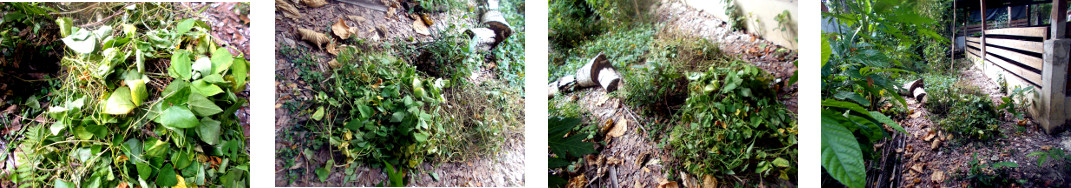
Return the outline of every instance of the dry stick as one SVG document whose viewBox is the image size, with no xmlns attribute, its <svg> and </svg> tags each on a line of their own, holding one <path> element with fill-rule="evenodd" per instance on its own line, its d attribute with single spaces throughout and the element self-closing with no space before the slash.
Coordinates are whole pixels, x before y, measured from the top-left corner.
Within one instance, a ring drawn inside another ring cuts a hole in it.
<svg viewBox="0 0 1071 188">
<path fill-rule="evenodd" d="M 613 187 L 620 187 L 617 185 L 619 185 L 617 176 L 616 167 L 612 166 L 611 165 L 610 172 L 610 179 L 611 177 Z"/>
<path fill-rule="evenodd" d="M 104 23 L 104 22 L 109 20 L 125 12 L 126 11 L 122 8 L 118 11 L 117 11 L 111 15 L 100 20 L 96 22 L 89 23 L 77 26 L 82 28 L 86 27 L 89 27 L 99 25 Z M 126 4 L 124 7 L 132 5 L 135 5 L 133 4 Z"/>
</svg>

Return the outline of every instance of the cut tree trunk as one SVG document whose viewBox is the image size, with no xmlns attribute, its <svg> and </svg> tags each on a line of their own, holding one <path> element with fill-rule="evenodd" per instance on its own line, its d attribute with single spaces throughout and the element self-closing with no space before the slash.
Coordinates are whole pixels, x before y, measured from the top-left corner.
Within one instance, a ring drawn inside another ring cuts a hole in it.
<svg viewBox="0 0 1071 188">
<path fill-rule="evenodd" d="M 920 104 L 925 104 L 927 100 L 926 94 L 927 96 L 927 94 L 924 88 L 917 88 L 917 89 L 913 91 L 913 95 L 912 95 L 919 103 Z"/>
<path fill-rule="evenodd" d="M 920 78 L 920 79 L 905 83 L 903 86 L 903 90 L 901 90 L 901 94 L 904 95 L 908 95 L 913 96 L 914 91 L 916 88 L 920 88 L 924 87 L 924 80 Z"/>
<path fill-rule="evenodd" d="M 488 26 L 495 34 L 495 41 L 491 48 L 493 48 L 510 36 L 512 35 L 512 31 L 511 27 L 508 23 L 504 17 L 502 13 L 496 10 L 491 10 L 484 13 L 481 19 L 481 23 Z"/>
<path fill-rule="evenodd" d="M 602 69 L 598 75 L 598 80 L 600 84 L 607 92 L 611 92 L 616 91 L 618 85 L 620 81 L 620 77 L 616 71 L 611 68 L 613 67 L 608 67 Z"/>
<path fill-rule="evenodd" d="M 492 29 L 486 28 L 470 28 L 465 31 L 465 34 L 468 35 L 475 44 L 475 48 L 480 51 L 488 51 L 494 47 L 497 42 L 495 38 L 495 33 Z"/>
<path fill-rule="evenodd" d="M 599 84 L 595 79 L 598 79 L 599 71 L 597 71 L 611 66 L 608 60 L 603 53 L 600 53 L 587 64 L 577 70 L 576 75 L 577 84 L 581 87 L 588 87 L 595 86 Z"/>
</svg>

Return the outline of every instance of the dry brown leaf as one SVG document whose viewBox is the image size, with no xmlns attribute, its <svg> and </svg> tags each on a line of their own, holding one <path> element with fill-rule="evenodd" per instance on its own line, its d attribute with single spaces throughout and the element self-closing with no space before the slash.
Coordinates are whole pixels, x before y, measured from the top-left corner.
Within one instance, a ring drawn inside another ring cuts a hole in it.
<svg viewBox="0 0 1071 188">
<path fill-rule="evenodd" d="M 714 177 L 708 174 L 709 175 L 704 175 L 703 180 L 703 188 L 716 188 L 718 183 L 717 179 Z"/>
<path fill-rule="evenodd" d="M 623 117 L 619 117 L 616 124 L 607 135 L 610 137 L 619 137 L 623 135 L 626 132 L 627 128 L 627 122 L 628 120 Z"/>
<path fill-rule="evenodd" d="M 928 133 L 927 134 L 923 139 L 925 141 L 930 141 L 936 136 L 938 136 L 933 132 L 932 131 Z"/>
<path fill-rule="evenodd" d="M 586 186 L 588 182 L 588 181 L 583 174 L 581 174 L 577 176 L 570 179 L 569 183 L 567 185 L 568 188 L 582 188 Z"/>
<path fill-rule="evenodd" d="M 915 153 L 911 160 L 911 162 L 914 162 L 919 160 L 922 155 L 922 152 L 919 152 Z"/>
<path fill-rule="evenodd" d="M 326 0 L 301 0 L 302 3 L 312 8 L 316 8 L 321 7 L 327 4 Z"/>
<path fill-rule="evenodd" d="M 412 26 L 416 33 L 424 35 L 430 35 L 430 32 L 427 26 L 425 26 L 423 22 L 419 20 L 414 20 L 414 23 L 413 21 Z"/>
<path fill-rule="evenodd" d="M 939 139 L 935 140 L 934 140 L 931 145 L 931 150 L 934 150 L 938 148 L 940 144 L 941 140 Z"/>
<path fill-rule="evenodd" d="M 388 30 L 385 26 L 381 24 L 377 24 L 375 27 L 375 30 L 381 35 L 379 36 L 385 37 L 387 35 L 388 31 Z"/>
<path fill-rule="evenodd" d="M 302 15 L 298 9 L 295 6 L 284 0 L 276 0 L 275 2 L 277 11 L 278 10 L 282 10 L 284 16 L 287 17 L 294 19 L 298 19 L 298 18 L 302 17 Z"/>
<path fill-rule="evenodd" d="M 348 26 L 345 22 L 345 20 L 340 17 L 336 23 L 332 25 L 332 31 L 335 36 L 337 36 L 342 39 L 347 39 L 353 34 L 351 31 L 351 27 Z"/>
<path fill-rule="evenodd" d="M 317 45 L 317 47 L 321 50 L 323 50 L 323 45 L 326 44 L 330 43 L 331 39 L 331 38 L 324 34 L 312 30 L 301 28 L 298 29 L 298 33 L 302 38 L 302 39 L 310 42 Z"/>
<path fill-rule="evenodd" d="M 676 181 L 663 181 L 662 183 L 661 181 L 657 187 L 658 188 L 677 188 L 679 187 Z"/>
<path fill-rule="evenodd" d="M 432 19 L 426 14 L 425 13 L 421 13 L 419 17 L 423 21 L 425 25 L 430 26 L 432 26 L 434 23 Z"/>
<path fill-rule="evenodd" d="M 586 162 L 588 166 L 593 166 L 597 165 L 598 159 L 599 158 L 595 155 L 585 155 L 584 157 Z"/>
<path fill-rule="evenodd" d="M 685 172 L 679 172 L 682 183 L 684 186 L 685 187 L 697 187 L 698 184 L 695 182 L 696 180 L 692 178 L 693 177 L 689 175 L 684 173 Z"/>
<path fill-rule="evenodd" d="M 334 69 L 335 68 L 339 68 L 341 66 L 340 63 L 337 62 L 337 59 L 333 59 L 328 62 L 328 63 L 330 67 Z"/>
<path fill-rule="evenodd" d="M 939 183 L 943 182 L 945 179 L 944 173 L 945 172 L 937 170 L 931 177 L 931 180 L 934 182 Z"/>
<path fill-rule="evenodd" d="M 919 173 L 922 173 L 922 171 L 924 164 L 922 163 L 917 163 L 910 167 L 911 171 L 912 170 Z"/>
<path fill-rule="evenodd" d="M 338 47 L 337 49 L 337 44 L 333 42 L 330 42 L 326 47 L 326 51 L 331 54 L 337 56 L 339 51 Z"/>
</svg>

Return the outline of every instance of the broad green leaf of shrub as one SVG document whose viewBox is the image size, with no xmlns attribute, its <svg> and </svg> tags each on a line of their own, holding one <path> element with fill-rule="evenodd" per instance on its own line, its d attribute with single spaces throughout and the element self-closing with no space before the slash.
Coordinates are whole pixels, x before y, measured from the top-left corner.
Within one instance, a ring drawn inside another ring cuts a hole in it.
<svg viewBox="0 0 1071 188">
<path fill-rule="evenodd" d="M 115 115 L 124 115 L 130 113 L 135 106 L 131 99 L 131 93 L 130 89 L 125 86 L 117 89 L 110 96 L 105 104 L 103 113 Z"/>
<path fill-rule="evenodd" d="M 148 157 L 156 157 L 161 156 L 167 152 L 170 146 L 168 142 L 153 139 L 144 143 L 146 144 L 142 147 L 145 152 L 145 156 Z"/>
<path fill-rule="evenodd" d="M 226 83 L 226 82 L 221 75 L 217 74 L 213 74 L 205 76 L 201 79 L 208 83 L 215 84 L 221 84 Z"/>
<path fill-rule="evenodd" d="M 199 122 L 193 113 L 187 107 L 183 106 L 172 106 L 164 110 L 160 116 L 154 119 L 154 122 L 160 123 L 160 124 L 170 128 L 189 128 L 196 127 L 199 123 Z"/>
<path fill-rule="evenodd" d="M 209 83 L 203 80 L 196 80 L 191 83 L 191 89 L 195 92 L 205 96 L 213 96 L 224 92 L 221 88 L 214 84 Z"/>
<path fill-rule="evenodd" d="M 787 168 L 785 167 L 790 167 L 790 162 L 787 160 L 783 158 L 777 157 L 773 162 L 772 160 L 772 164 L 778 167 Z"/>
<path fill-rule="evenodd" d="M 191 19 L 186 19 L 177 24 L 175 31 L 175 34 L 180 35 L 182 35 L 188 32 L 193 28 L 194 24 L 197 20 L 195 19 L 189 18 Z"/>
<path fill-rule="evenodd" d="M 177 79 L 184 80 L 189 80 L 191 77 L 192 69 L 192 65 L 190 61 L 190 52 L 185 50 L 176 50 L 171 57 L 171 64 L 168 70 L 169 76 Z"/>
<path fill-rule="evenodd" d="M 138 162 L 140 163 L 136 163 L 137 172 L 139 177 L 143 180 L 147 180 L 151 177 L 153 170 L 151 166 L 146 162 Z"/>
<path fill-rule="evenodd" d="M 190 110 L 194 112 L 201 117 L 205 117 L 217 114 L 223 111 L 220 107 L 206 97 L 198 93 L 190 93 L 189 97 L 187 102 Z"/>
<path fill-rule="evenodd" d="M 197 132 L 202 141 L 210 145 L 215 145 L 219 143 L 220 131 L 220 126 L 221 122 L 212 119 L 207 117 L 201 119 L 201 124 L 198 128 Z"/>
<path fill-rule="evenodd" d="M 822 106 L 827 107 L 832 107 L 843 108 L 856 112 L 860 114 L 866 115 L 871 114 L 867 110 L 855 103 L 842 101 L 838 101 L 833 99 L 827 99 L 823 101 L 822 102 Z"/>
<path fill-rule="evenodd" d="M 427 141 L 428 135 L 425 133 L 415 133 L 413 134 L 416 141 L 422 143 Z"/>
<path fill-rule="evenodd" d="M 248 81 L 248 73 L 249 69 L 248 64 L 244 59 L 240 58 L 236 58 L 231 66 L 231 70 L 232 70 L 231 74 L 234 80 L 235 85 L 234 86 L 235 91 L 239 91 L 243 90 L 244 86 Z"/>
<path fill-rule="evenodd" d="M 213 68 L 211 74 L 219 74 L 225 71 L 233 65 L 234 58 L 228 50 L 224 47 L 219 47 L 212 53 L 211 62 Z M 209 74 L 208 72 L 204 74 Z"/>
<path fill-rule="evenodd" d="M 878 121 L 878 122 L 883 123 L 893 128 L 894 129 L 906 134 L 907 134 L 906 130 L 900 125 L 894 121 L 892 119 L 877 111 L 870 111 L 870 116 Z"/>
<path fill-rule="evenodd" d="M 177 185 L 178 181 L 176 177 L 176 173 L 174 168 L 171 164 L 167 164 L 162 167 L 161 168 L 155 182 L 158 186 L 172 186 Z"/>
<path fill-rule="evenodd" d="M 822 110 L 822 132 L 821 136 L 822 160 L 822 165 L 828 174 L 838 181 L 850 188 L 861 188 L 865 186 L 865 182 L 866 176 L 862 153 L 858 142 L 852 133 L 841 124 L 837 119 L 845 119 L 837 113 L 826 110 Z"/>
<path fill-rule="evenodd" d="M 82 54 L 88 54 L 93 52 L 96 48 L 97 42 L 97 37 L 93 36 L 92 31 L 86 29 L 74 28 L 75 31 L 69 35 L 61 39 L 67 47 L 76 52 Z"/>
<path fill-rule="evenodd" d="M 372 108 L 364 104 L 359 104 L 357 108 L 360 113 L 361 120 L 362 119 L 366 119 L 371 118 L 374 112 L 373 112 Z"/>
<path fill-rule="evenodd" d="M 312 115 L 311 118 L 317 121 L 319 121 L 323 118 L 324 114 L 324 109 L 321 105 Z"/>
<path fill-rule="evenodd" d="M 821 38 L 821 65 L 825 67 L 825 65 L 829 59 L 832 53 L 831 46 L 830 48 L 830 44 L 827 40 L 827 38 L 824 34 Z"/>
</svg>

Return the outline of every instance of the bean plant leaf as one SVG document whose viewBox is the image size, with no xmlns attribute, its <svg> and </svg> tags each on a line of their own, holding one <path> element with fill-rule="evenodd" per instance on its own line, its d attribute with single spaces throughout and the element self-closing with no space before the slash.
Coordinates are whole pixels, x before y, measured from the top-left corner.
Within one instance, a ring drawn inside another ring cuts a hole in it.
<svg viewBox="0 0 1071 188">
<path fill-rule="evenodd" d="M 76 188 L 75 184 L 71 182 L 66 181 L 57 178 L 54 182 L 54 187 L 59 188 Z"/>
<path fill-rule="evenodd" d="M 249 69 L 248 64 L 245 59 L 241 58 L 236 58 L 231 66 L 231 70 L 232 70 L 231 74 L 234 80 L 235 87 L 235 91 L 240 91 L 245 85 L 248 81 L 248 73 Z"/>
<path fill-rule="evenodd" d="M 200 75 L 205 76 L 210 75 L 212 70 L 213 65 L 211 60 L 207 57 L 205 56 L 201 56 L 197 58 L 197 59 L 192 65 L 192 69 L 200 73 Z M 194 79 L 196 79 L 196 76 L 194 76 Z"/>
<path fill-rule="evenodd" d="M 177 24 L 175 31 L 175 34 L 180 35 L 182 35 L 188 32 L 193 28 L 194 24 L 197 20 L 190 18 L 192 19 L 186 19 Z"/>
<path fill-rule="evenodd" d="M 191 89 L 195 92 L 205 96 L 213 96 L 224 92 L 223 91 L 219 86 L 209 83 L 203 80 L 196 80 L 191 83 Z"/>
<path fill-rule="evenodd" d="M 201 124 L 198 128 L 197 132 L 202 141 L 210 145 L 215 145 L 219 143 L 220 131 L 220 126 L 221 122 L 212 119 L 208 117 L 201 119 Z"/>
<path fill-rule="evenodd" d="M 189 80 L 191 77 L 192 69 L 192 65 L 190 61 L 190 52 L 185 50 L 176 50 L 171 57 L 171 64 L 168 70 L 169 75 L 174 78 L 184 80 Z"/>
<path fill-rule="evenodd" d="M 69 17 L 62 17 L 64 18 L 59 18 L 55 21 L 58 26 L 61 34 L 61 37 L 66 37 L 70 35 L 73 26 L 73 22 L 71 18 Z"/>
<path fill-rule="evenodd" d="M 198 119 L 195 116 L 187 107 L 183 106 L 172 106 L 164 110 L 160 116 L 154 119 L 154 122 L 160 123 L 160 124 L 170 128 L 189 128 L 196 127 L 199 123 Z"/>
<path fill-rule="evenodd" d="M 71 50 L 81 54 L 88 54 L 93 52 L 96 48 L 97 42 L 97 38 L 93 35 L 91 30 L 85 29 L 74 28 L 75 31 L 61 40 L 67 45 Z"/>
<path fill-rule="evenodd" d="M 115 115 L 124 115 L 130 113 L 135 106 L 131 100 L 131 94 L 130 89 L 124 86 L 117 89 L 110 96 L 105 104 L 103 113 Z"/>
<path fill-rule="evenodd" d="M 174 167 L 170 164 L 166 164 L 160 169 L 155 182 L 158 186 L 172 186 L 177 185 L 178 181 L 176 177 L 176 173 Z"/>
<path fill-rule="evenodd" d="M 232 65 L 234 58 L 227 48 L 223 47 L 219 47 L 212 53 L 211 62 L 213 68 L 211 74 L 219 74 L 229 69 Z"/>
<path fill-rule="evenodd" d="M 835 120 L 844 118 L 838 113 L 826 110 L 822 110 L 822 132 L 821 136 L 822 160 L 822 165 L 828 174 L 841 183 L 851 188 L 861 188 L 865 186 L 865 182 L 866 176 L 862 153 L 858 142 L 852 133 L 839 122 L 845 122 Z"/>
<path fill-rule="evenodd" d="M 189 109 L 196 113 L 199 117 L 205 117 L 217 114 L 223 111 L 220 107 L 206 97 L 198 93 L 190 93 L 188 100 Z"/>
<path fill-rule="evenodd" d="M 319 121 L 323 118 L 324 114 L 324 108 L 321 106 L 312 114 L 311 118 L 317 121 Z"/>
<path fill-rule="evenodd" d="M 136 79 L 132 80 L 128 80 L 124 81 L 130 88 L 131 101 L 134 106 L 138 106 L 148 97 L 148 93 L 145 86 L 145 80 L 141 79 Z"/>
</svg>

